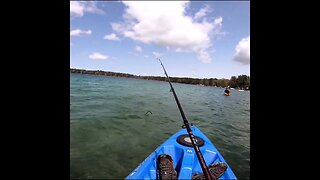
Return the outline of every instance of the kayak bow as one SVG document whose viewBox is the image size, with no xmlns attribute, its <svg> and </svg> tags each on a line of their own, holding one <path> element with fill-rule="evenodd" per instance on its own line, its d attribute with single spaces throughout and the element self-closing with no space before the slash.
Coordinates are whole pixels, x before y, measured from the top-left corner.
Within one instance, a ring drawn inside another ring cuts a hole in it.
<svg viewBox="0 0 320 180">
<path fill-rule="evenodd" d="M 157 159 L 158 155 L 163 154 L 168 154 L 173 158 L 174 167 L 178 174 L 178 179 L 191 179 L 193 174 L 198 173 L 202 173 L 202 170 L 200 166 L 199 161 L 191 144 L 186 129 L 182 129 L 170 137 L 162 144 L 152 153 L 134 170 L 125 178 L 128 179 L 157 179 Z M 219 179 L 224 180 L 237 179 L 231 168 L 224 159 L 223 157 L 211 141 L 196 127 L 192 126 L 192 130 L 197 139 L 197 143 L 204 158 L 208 166 L 215 162 L 224 162 L 229 166 L 225 172 Z M 186 144 L 184 145 L 180 143 Z"/>
</svg>

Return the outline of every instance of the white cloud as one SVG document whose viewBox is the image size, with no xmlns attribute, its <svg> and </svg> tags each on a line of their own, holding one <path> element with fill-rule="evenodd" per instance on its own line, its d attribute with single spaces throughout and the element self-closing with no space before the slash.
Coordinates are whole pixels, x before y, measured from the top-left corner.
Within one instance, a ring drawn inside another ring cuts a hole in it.
<svg viewBox="0 0 320 180">
<path fill-rule="evenodd" d="M 81 4 L 81 2 L 74 1 L 70 1 L 70 16 L 83 16 L 84 12 L 84 8 Z"/>
<path fill-rule="evenodd" d="M 90 30 L 84 31 L 79 29 L 75 29 L 75 30 L 70 31 L 70 36 L 80 36 L 84 34 L 87 35 L 89 35 L 93 32 Z"/>
<path fill-rule="evenodd" d="M 141 53 L 142 52 L 142 48 L 140 46 L 136 46 L 135 49 L 136 52 Z"/>
<path fill-rule="evenodd" d="M 102 14 L 104 13 L 104 11 L 98 8 L 96 2 L 84 2 L 74 1 L 70 1 L 70 16 L 73 17 L 81 17 L 83 16 L 85 12 L 91 13 Z"/>
<path fill-rule="evenodd" d="M 234 60 L 241 63 L 245 65 L 248 64 L 250 64 L 250 36 L 247 37 L 242 39 L 237 45 L 235 49 L 235 54 L 233 58 Z"/>
<path fill-rule="evenodd" d="M 103 60 L 108 59 L 108 56 L 102 54 L 97 52 L 90 54 L 89 57 L 90 59 L 99 60 Z"/>
<path fill-rule="evenodd" d="M 161 53 L 157 52 L 152 52 L 152 54 L 157 58 L 159 58 L 163 55 Z"/>
<path fill-rule="evenodd" d="M 211 62 L 211 58 L 208 52 L 206 51 L 202 51 L 198 52 L 198 55 L 202 62 L 205 63 L 210 63 Z"/>
<path fill-rule="evenodd" d="M 135 52 L 129 52 L 127 53 L 131 54 L 135 56 L 139 56 L 142 52 L 143 51 L 141 47 L 139 46 L 135 46 L 134 51 Z"/>
<path fill-rule="evenodd" d="M 126 37 L 148 44 L 153 44 L 165 47 L 168 49 L 178 52 L 195 52 L 203 63 L 211 63 L 211 57 L 207 50 L 212 46 L 213 42 L 212 41 L 215 36 L 219 34 L 222 26 L 222 17 L 218 17 L 209 23 L 205 18 L 200 22 L 196 22 L 194 18 L 186 15 L 186 10 L 190 2 L 182 1 L 128 1 L 124 1 L 126 8 L 123 17 L 123 22 L 111 23 L 113 30 Z M 208 11 L 208 6 L 206 10 L 200 10 L 197 16 L 199 18 L 206 16 Z"/>
<path fill-rule="evenodd" d="M 120 40 L 118 36 L 117 38 L 117 35 L 113 33 L 112 34 L 106 35 L 105 34 L 104 39 L 108 40 L 119 41 Z"/>
<path fill-rule="evenodd" d="M 201 18 L 206 16 L 208 13 L 212 12 L 212 10 L 209 5 L 207 5 L 203 8 L 202 8 L 195 14 L 194 19 L 197 20 L 201 19 Z"/>
</svg>

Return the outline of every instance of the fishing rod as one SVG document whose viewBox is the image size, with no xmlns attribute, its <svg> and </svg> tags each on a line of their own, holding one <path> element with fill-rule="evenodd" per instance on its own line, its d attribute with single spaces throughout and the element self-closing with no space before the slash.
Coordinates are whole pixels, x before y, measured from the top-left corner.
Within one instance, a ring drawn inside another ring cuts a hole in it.
<svg viewBox="0 0 320 180">
<path fill-rule="evenodd" d="M 169 77 L 160 59 L 158 57 L 157 59 L 159 60 L 167 78 L 174 96 L 175 100 L 177 104 L 183 120 L 185 126 L 187 130 L 188 134 L 197 156 L 204 174 L 206 179 L 209 180 L 211 180 L 212 179 L 207 166 L 198 146 L 196 143 L 195 136 L 194 136 L 188 121 L 186 117 L 179 101 L 174 89 L 172 85 Z"/>
</svg>

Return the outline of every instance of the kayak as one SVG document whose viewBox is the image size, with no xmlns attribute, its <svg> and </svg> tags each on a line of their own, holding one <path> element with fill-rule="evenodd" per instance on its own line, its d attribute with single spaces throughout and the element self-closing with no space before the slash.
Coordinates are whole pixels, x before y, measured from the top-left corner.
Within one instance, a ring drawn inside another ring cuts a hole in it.
<svg viewBox="0 0 320 180">
<path fill-rule="evenodd" d="M 184 128 L 179 131 L 170 137 L 153 152 L 134 170 L 125 178 L 128 179 L 157 179 L 157 157 L 162 154 L 167 154 L 171 156 L 173 161 L 173 166 L 177 172 L 178 179 L 191 179 L 193 174 L 197 174 L 202 173 L 201 167 L 191 142 L 186 129 Z M 211 141 L 195 126 L 191 126 L 191 129 L 196 139 L 200 150 L 207 165 L 208 166 L 213 163 L 218 162 L 223 162 L 227 164 L 227 169 L 224 173 L 219 179 L 224 180 L 237 179 L 231 168 Z"/>
<path fill-rule="evenodd" d="M 232 94 L 230 93 L 224 93 L 225 96 L 230 96 Z"/>
</svg>

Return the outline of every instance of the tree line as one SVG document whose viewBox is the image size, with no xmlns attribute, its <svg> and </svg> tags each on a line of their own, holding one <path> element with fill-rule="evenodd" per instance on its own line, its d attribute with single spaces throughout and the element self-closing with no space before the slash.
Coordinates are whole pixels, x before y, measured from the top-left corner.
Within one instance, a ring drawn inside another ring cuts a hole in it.
<svg viewBox="0 0 320 180">
<path fill-rule="evenodd" d="M 204 79 L 198 78 L 176 77 L 170 77 L 171 82 L 198 85 L 208 86 L 219 87 L 224 87 L 222 88 L 229 86 L 236 89 L 250 90 L 250 77 L 246 75 L 239 75 L 238 77 L 234 76 L 233 76 L 229 79 L 221 78 L 223 79 L 211 78 L 202 78 Z M 140 76 L 124 73 L 112 72 L 97 70 L 89 70 L 70 68 L 70 72 L 73 73 L 87 74 L 96 75 L 110 76 L 119 77 L 131 78 L 142 79 L 150 80 L 167 81 L 166 77 L 156 76 Z"/>
</svg>

